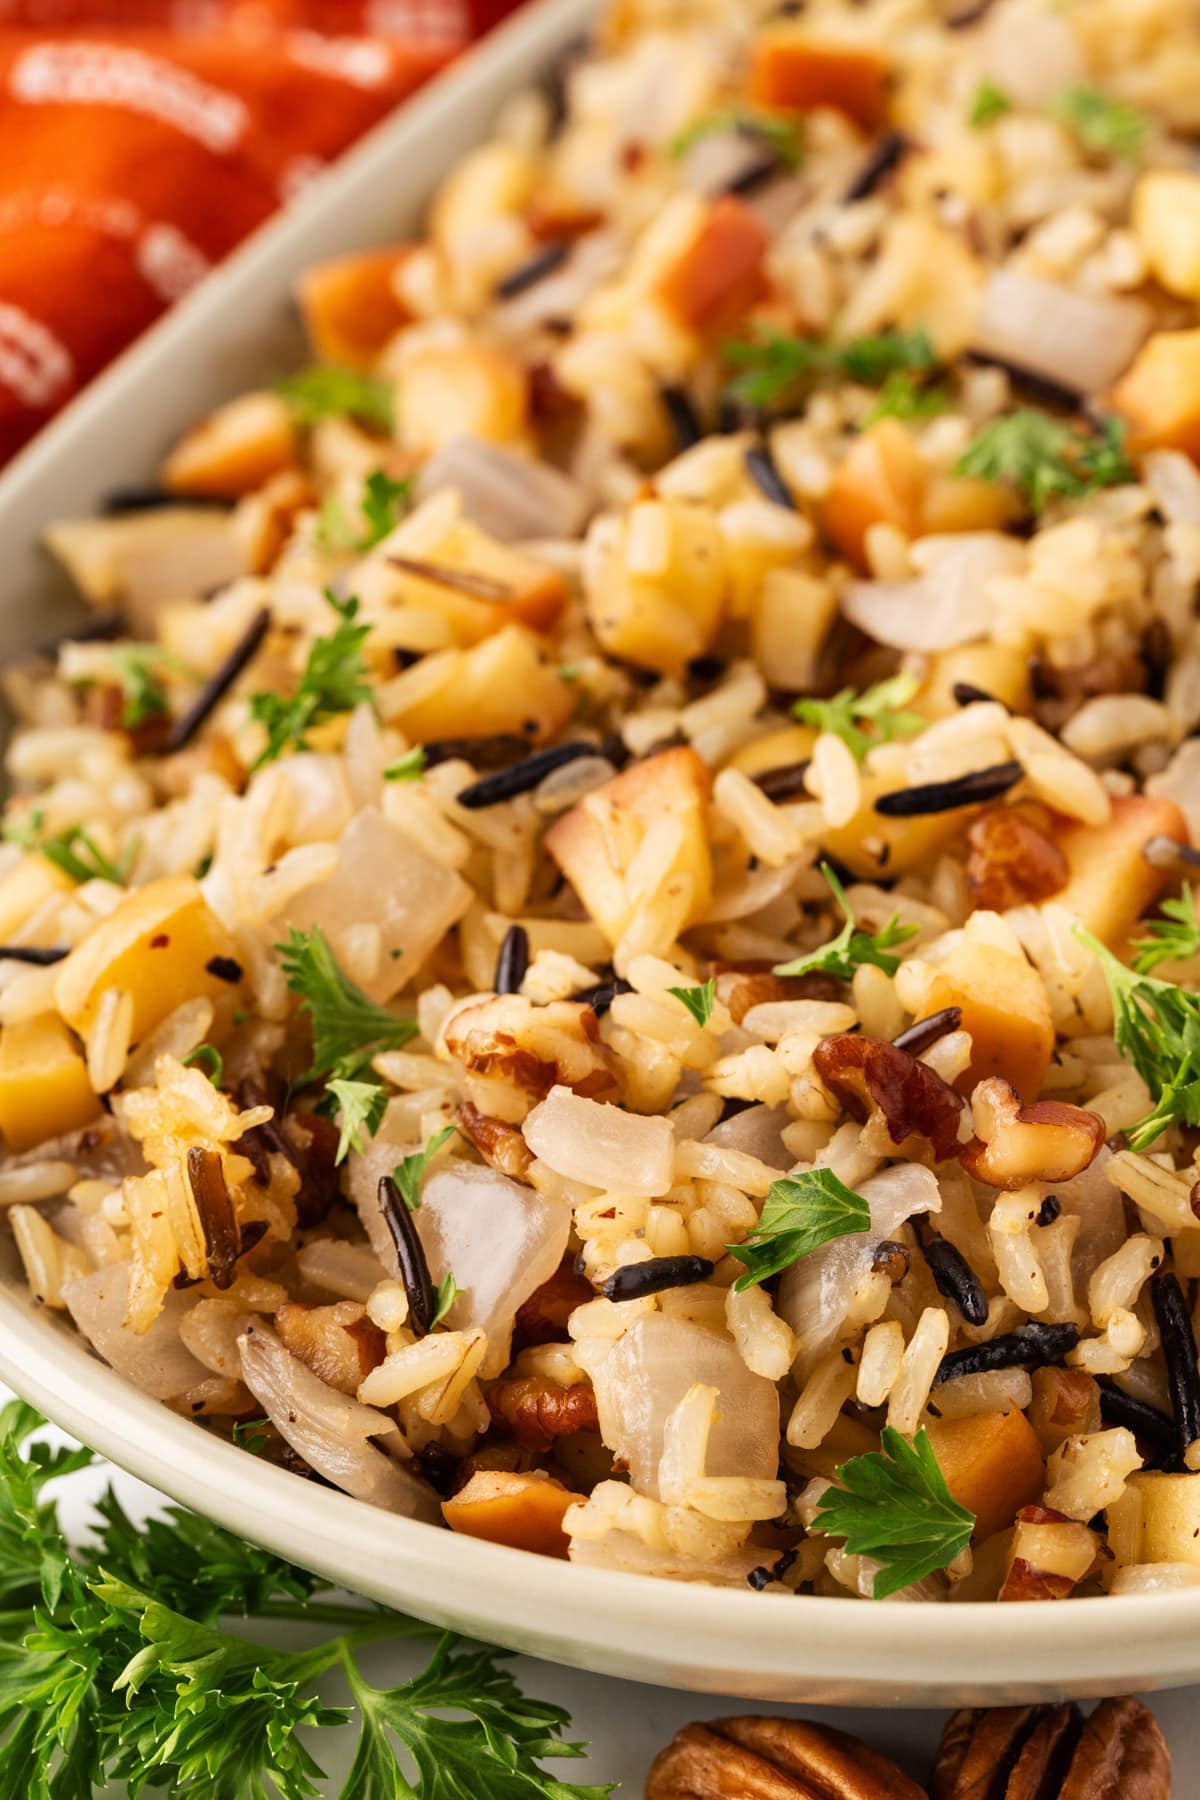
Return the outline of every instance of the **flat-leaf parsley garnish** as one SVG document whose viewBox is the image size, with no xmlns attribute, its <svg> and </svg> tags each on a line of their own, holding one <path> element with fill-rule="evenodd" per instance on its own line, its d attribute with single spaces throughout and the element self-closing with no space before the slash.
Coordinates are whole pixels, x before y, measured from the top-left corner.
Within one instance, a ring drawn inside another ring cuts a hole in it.
<svg viewBox="0 0 1200 1800">
<path fill-rule="evenodd" d="M 302 424 L 311 425 L 328 416 L 347 416 L 383 431 L 390 430 L 393 422 L 394 394 L 392 384 L 358 371 L 333 365 L 317 365 L 287 377 L 277 383 L 277 390 L 288 402 Z"/>
<path fill-rule="evenodd" d="M 357 1661 L 360 1649 L 374 1641 L 437 1636 L 414 1619 L 332 1599 L 330 1584 L 177 1507 L 138 1527 L 109 1493 L 100 1503 L 93 1539 L 83 1551 L 68 1546 L 45 1484 L 92 1462 L 87 1450 L 55 1450 L 30 1440 L 44 1422 L 19 1402 L 0 1411 L 0 1595 L 6 1625 L 0 1653 L 0 1794 L 28 1800 L 85 1800 L 121 1788 L 258 1800 L 315 1800 L 323 1773 L 301 1733 L 354 1725 L 358 1747 L 336 1800 L 605 1800 L 611 1788 L 562 1782 L 542 1762 L 582 1757 L 587 1746 L 563 1738 L 569 1715 L 522 1692 L 500 1652 L 441 1635 L 426 1669 L 390 1690 L 368 1684 Z M 358 1710 L 324 1703 L 314 1691 L 319 1680 L 342 1677 Z M 223 1628 L 224 1618 L 275 1620 L 271 1643 Z M 320 1628 L 326 1635 L 301 1650 L 281 1645 L 279 1623 L 296 1631 Z"/>
<path fill-rule="evenodd" d="M 801 698 L 793 704 L 793 716 L 821 731 L 840 736 L 860 763 L 873 745 L 915 735 L 925 729 L 928 722 L 923 715 L 905 709 L 921 685 L 917 677 L 901 672 L 859 693 L 849 686 L 829 699 Z"/>
<path fill-rule="evenodd" d="M 423 775 L 426 765 L 426 752 L 423 746 L 417 745 L 406 752 L 398 759 L 383 770 L 383 779 L 388 782 L 416 780 Z"/>
<path fill-rule="evenodd" d="M 1140 158 L 1149 128 L 1148 118 L 1132 105 L 1101 90 L 1084 85 L 1076 85 L 1064 90 L 1053 109 L 1055 116 L 1069 129 L 1084 148 L 1094 153 L 1134 162 Z"/>
<path fill-rule="evenodd" d="M 393 1179 L 408 1211 L 412 1213 L 419 1209 L 421 1183 L 429 1164 L 437 1152 L 454 1134 L 457 1128 L 453 1125 L 447 1125 L 432 1135 L 422 1150 L 409 1154 L 393 1169 Z"/>
<path fill-rule="evenodd" d="M 683 156 L 706 137 L 733 131 L 761 142 L 782 166 L 794 169 L 802 165 L 804 158 L 803 127 L 798 116 L 774 113 L 746 105 L 730 105 L 697 118 L 671 141 L 670 150 L 674 156 Z"/>
<path fill-rule="evenodd" d="M 947 1566 L 968 1547 L 976 1516 L 952 1498 L 925 1429 L 920 1429 L 911 1445 L 895 1428 L 883 1427 L 880 1451 L 857 1456 L 836 1470 L 839 1486 L 831 1486 L 822 1497 L 813 1522 L 814 1529 L 844 1541 L 848 1553 L 871 1558 L 881 1565 L 873 1583 L 873 1598 L 881 1600 Z"/>
<path fill-rule="evenodd" d="M 900 923 L 898 915 L 894 915 L 876 934 L 858 928 L 840 880 L 828 864 L 821 864 L 821 870 L 846 921 L 838 935 L 827 944 L 784 964 L 776 965 L 774 973 L 781 976 L 799 976 L 811 973 L 823 973 L 845 981 L 851 980 L 856 969 L 863 964 L 873 964 L 889 975 L 894 975 L 902 959 L 892 953 L 894 947 L 908 941 L 918 933 L 918 926 Z"/>
<path fill-rule="evenodd" d="M 993 421 L 980 432 L 955 465 L 959 474 L 996 482 L 1004 481 L 1015 487 L 1033 513 L 1040 513 L 1053 498 L 1080 498 L 1100 488 L 1132 482 L 1135 474 L 1124 450 L 1124 426 L 1120 420 L 1110 415 L 1099 431 L 1079 428 L 1034 408 L 1023 408 Z"/>
<path fill-rule="evenodd" d="M 930 372 L 936 366 L 936 354 L 929 334 L 922 329 L 907 331 L 886 330 L 878 334 L 854 338 L 840 344 L 768 331 L 751 341 L 727 340 L 721 348 L 725 361 L 739 371 L 726 387 L 729 398 L 763 409 L 788 398 L 801 383 L 825 375 L 837 375 L 870 386 L 879 386 L 897 371 Z"/>
<path fill-rule="evenodd" d="M 1012 110 L 1013 106 L 1012 98 L 1005 90 L 989 79 L 983 77 L 975 88 L 968 114 L 968 122 L 973 129 L 981 129 Z"/>
<path fill-rule="evenodd" d="M 416 1021 L 396 1015 L 372 1001 L 339 967 L 321 927 L 315 926 L 306 932 L 291 927 L 286 942 L 276 945 L 288 987 L 301 998 L 301 1010 L 310 1014 L 313 1039 L 313 1060 L 308 1079 L 336 1073 L 338 1079 L 357 1078 L 377 1053 L 403 1047 L 419 1034 Z"/>
<path fill-rule="evenodd" d="M 738 1277 L 734 1287 L 740 1292 L 762 1281 L 837 1238 L 870 1231 L 871 1219 L 869 1205 L 831 1170 L 822 1167 L 774 1181 L 769 1189 L 757 1227 L 743 1244 L 728 1247 L 732 1256 L 746 1265 L 746 1273 Z"/>
<path fill-rule="evenodd" d="M 44 811 L 36 808 L 24 817 L 5 821 L 3 837 L 45 857 L 78 884 L 97 879 L 123 886 L 127 881 L 137 854 L 137 843 L 131 844 L 115 861 L 104 852 L 87 829 L 81 825 L 70 826 L 57 833 L 47 833 Z"/>
<path fill-rule="evenodd" d="M 1162 919 L 1147 921 L 1147 936 L 1132 941 L 1134 953 L 1131 966 L 1138 974 L 1150 974 L 1160 963 L 1188 961 L 1200 954 L 1200 919 L 1197 915 L 1193 891 L 1185 886 L 1181 896 L 1161 902 Z"/>
<path fill-rule="evenodd" d="M 680 1001 L 700 1026 L 707 1025 L 712 1016 L 715 1003 L 715 979 L 711 978 L 705 982 L 689 986 L 673 987 L 668 988 L 667 992 Z"/>
<path fill-rule="evenodd" d="M 335 1157 L 335 1164 L 342 1164 L 352 1148 L 361 1154 L 365 1148 L 365 1138 L 376 1134 L 386 1108 L 387 1096 L 384 1087 L 376 1080 L 335 1076 L 328 1080 L 326 1089 L 331 1108 L 336 1107 L 340 1128 L 340 1135 Z"/>
<path fill-rule="evenodd" d="M 265 727 L 268 739 L 252 766 L 255 770 L 289 750 L 298 751 L 307 748 L 309 731 L 332 717 L 351 711 L 372 696 L 362 652 L 370 627 L 356 622 L 359 602 L 354 597 L 342 602 L 328 589 L 325 598 L 338 615 L 338 624 L 329 636 L 315 638 L 309 648 L 306 664 L 295 691 L 287 697 L 268 691 L 250 695 L 250 715 Z"/>
<path fill-rule="evenodd" d="M 356 523 L 349 517 L 339 495 L 332 494 L 322 503 L 318 523 L 317 536 L 321 547 L 332 551 L 345 550 L 361 552 L 371 549 L 392 531 L 405 515 L 410 504 L 412 485 L 410 477 L 394 481 L 384 470 L 375 470 L 366 478 L 359 505 L 360 522 Z"/>
<path fill-rule="evenodd" d="M 1132 1150 L 1145 1150 L 1171 1125 L 1200 1126 L 1200 994 L 1126 966 L 1100 941 L 1077 924 L 1074 934 L 1097 955 L 1108 984 L 1114 1015 L 1114 1034 L 1118 1048 L 1133 1063 L 1155 1102 L 1152 1112 L 1125 1133 Z"/>
</svg>

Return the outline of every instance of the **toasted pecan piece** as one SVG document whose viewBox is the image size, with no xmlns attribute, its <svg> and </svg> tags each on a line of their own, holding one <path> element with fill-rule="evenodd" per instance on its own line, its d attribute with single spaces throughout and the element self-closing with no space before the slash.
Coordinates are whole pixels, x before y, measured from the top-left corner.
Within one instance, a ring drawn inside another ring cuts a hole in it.
<svg viewBox="0 0 1200 1800">
<path fill-rule="evenodd" d="M 355 1301 L 344 1301 L 322 1306 L 288 1302 L 277 1310 L 274 1321 L 276 1330 L 285 1347 L 325 1383 L 343 1393 L 354 1396 L 365 1377 L 384 1360 L 386 1349 L 384 1334 L 367 1318 L 364 1307 Z"/>
<path fill-rule="evenodd" d="M 752 1716 L 685 1725 L 652 1765 L 645 1787 L 645 1800 L 925 1800 L 924 1792 L 888 1759 L 845 1732 L 799 1720 Z"/>
<path fill-rule="evenodd" d="M 997 911 L 1047 898 L 1065 888 L 1069 873 L 1066 858 L 1059 846 L 1018 809 L 998 806 L 981 814 L 968 828 L 967 885 L 974 907 Z"/>
<path fill-rule="evenodd" d="M 550 1278 L 534 1291 L 516 1312 L 513 1340 L 514 1353 L 522 1348 L 566 1340 L 568 1319 L 576 1308 L 596 1296 L 591 1284 L 576 1271 L 573 1258 L 567 1256 Z"/>
<path fill-rule="evenodd" d="M 582 1431 L 598 1431 L 598 1419 L 595 1395 L 589 1383 L 581 1382 L 565 1387 L 541 1377 L 520 1377 L 501 1381 L 487 1391 L 487 1403 L 495 1426 L 512 1434 L 526 1448 L 540 1452 L 548 1450 L 556 1439 Z"/>
</svg>

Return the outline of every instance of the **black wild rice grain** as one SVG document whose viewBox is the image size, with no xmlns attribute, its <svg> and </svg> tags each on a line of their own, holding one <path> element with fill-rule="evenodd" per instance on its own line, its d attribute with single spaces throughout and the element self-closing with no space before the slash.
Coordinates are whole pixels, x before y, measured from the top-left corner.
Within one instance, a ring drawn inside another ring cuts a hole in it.
<svg viewBox="0 0 1200 1800">
<path fill-rule="evenodd" d="M 970 683 L 961 681 L 953 684 L 952 695 L 957 705 L 964 707 L 977 702 L 995 703 L 995 696 L 984 689 Z"/>
<path fill-rule="evenodd" d="M 511 299 L 531 288 L 558 269 L 566 260 L 572 247 L 568 240 L 556 240 L 547 244 L 530 258 L 496 283 L 493 296 L 498 300 Z"/>
<path fill-rule="evenodd" d="M 693 402 L 685 389 L 676 385 L 665 385 L 660 388 L 660 398 L 669 420 L 677 448 L 681 452 L 693 447 L 703 439 L 705 432 Z"/>
<path fill-rule="evenodd" d="M 920 1055 L 943 1037 L 960 1028 L 963 1010 L 957 1006 L 950 1006 L 915 1022 L 899 1034 L 893 1041 L 893 1046 L 915 1057 Z"/>
<path fill-rule="evenodd" d="M 1039 1209 L 1036 1220 L 1037 1227 L 1045 1227 L 1051 1225 L 1057 1220 L 1061 1213 L 1061 1204 L 1055 1195 L 1047 1195 L 1043 1201 Z"/>
<path fill-rule="evenodd" d="M 1023 766 L 1014 759 L 973 771 L 958 777 L 897 790 L 881 795 L 874 803 L 874 810 L 881 815 L 892 817 L 911 817 L 932 815 L 985 802 L 1004 794 L 1024 777 Z"/>
<path fill-rule="evenodd" d="M 994 0 L 973 0 L 973 3 L 946 18 L 944 22 L 946 29 L 953 30 L 967 29 L 984 19 L 994 4 Z"/>
<path fill-rule="evenodd" d="M 378 1197 L 381 1211 L 395 1247 L 412 1320 L 421 1336 L 428 1332 L 436 1309 L 436 1295 L 426 1256 L 413 1217 L 409 1212 L 391 1176 L 383 1176 L 378 1184 Z"/>
<path fill-rule="evenodd" d="M 54 656 L 64 643 L 82 643 L 111 641 L 123 635 L 127 628 L 127 620 L 119 610 L 111 610 L 92 616 L 76 625 L 56 639 L 39 646 L 38 655 Z"/>
<path fill-rule="evenodd" d="M 467 760 L 477 768 L 488 769 L 504 768 L 528 754 L 528 740 L 514 733 L 501 733 L 479 738 L 457 737 L 434 740 L 424 745 L 424 766 L 428 768 L 450 760 Z"/>
<path fill-rule="evenodd" d="M 1175 1424 L 1171 1417 L 1150 1404 L 1125 1393 L 1103 1377 L 1099 1382 L 1101 1419 L 1106 1426 L 1128 1428 L 1137 1437 L 1163 1451 L 1173 1447 L 1175 1440 Z"/>
<path fill-rule="evenodd" d="M 1172 871 L 1200 867 L 1200 849 L 1179 842 L 1163 834 L 1158 834 L 1147 840 L 1142 847 L 1142 858 L 1153 867 Z"/>
<path fill-rule="evenodd" d="M 1079 1328 L 1071 1323 L 1042 1323 L 1034 1321 L 1017 1331 L 1001 1335 L 987 1342 L 947 1353 L 943 1358 L 934 1377 L 934 1385 L 961 1376 L 978 1374 L 1006 1368 L 1033 1369 L 1060 1364 L 1079 1339 Z"/>
<path fill-rule="evenodd" d="M 708 1259 L 693 1255 L 679 1255 L 655 1258 L 621 1267 L 601 1285 L 600 1294 L 613 1301 L 624 1301 L 643 1297 L 681 1286 L 693 1285 L 710 1278 L 716 1265 Z"/>
<path fill-rule="evenodd" d="M 1150 697 L 1161 701 L 1164 696 L 1166 681 L 1173 662 L 1173 646 L 1169 628 L 1162 616 L 1157 616 L 1150 621 L 1143 634 L 1141 645 L 1141 658 L 1145 672 L 1144 681 L 1144 691 Z"/>
<path fill-rule="evenodd" d="M 901 132 L 893 130 L 885 133 L 874 146 L 856 177 L 843 195 L 843 204 L 851 204 L 869 197 L 886 177 L 894 170 L 910 147 L 908 139 Z"/>
<path fill-rule="evenodd" d="M 611 1007 L 613 1000 L 620 995 L 632 992 L 632 985 L 624 979 L 615 977 L 588 988 L 578 990 L 569 996 L 573 1002 L 590 1005 L 598 1017 L 604 1015 Z"/>
<path fill-rule="evenodd" d="M 446 1498 L 452 1493 L 457 1476 L 460 1459 L 444 1446 L 432 1440 L 416 1452 L 414 1460 L 422 1477 L 441 1497 Z"/>
<path fill-rule="evenodd" d="M 469 810 L 480 810 L 506 801 L 536 788 L 545 777 L 557 769 L 583 757 L 599 755 L 598 748 L 593 742 L 576 741 L 537 751 L 512 766 L 481 778 L 460 791 L 456 797 L 459 804 Z"/>
<path fill-rule="evenodd" d="M 938 1236 L 927 1224 L 917 1228 L 918 1240 L 935 1285 L 941 1295 L 953 1304 L 964 1319 L 973 1326 L 986 1324 L 989 1308 L 988 1299 L 981 1282 L 961 1252 L 945 1238 Z"/>
<path fill-rule="evenodd" d="M 519 993 L 528 968 L 530 957 L 530 944 L 527 930 L 517 922 L 509 926 L 498 952 L 494 976 L 494 990 L 498 995 Z"/>
<path fill-rule="evenodd" d="M 1189 1310 L 1178 1278 L 1171 1271 L 1161 1271 L 1150 1277 L 1151 1296 L 1160 1333 L 1174 1417 L 1177 1453 L 1181 1459 L 1191 1444 L 1200 1438 L 1200 1370 L 1197 1365 L 1197 1348 Z"/>
<path fill-rule="evenodd" d="M 747 472 L 765 498 L 786 509 L 797 510 L 795 499 L 783 479 L 767 444 L 761 443 L 750 446 L 746 451 L 744 460 Z"/>
<path fill-rule="evenodd" d="M 417 578 L 476 599 L 499 603 L 513 600 L 513 590 L 509 585 L 478 574 L 419 558 L 392 553 L 386 559 L 388 563 L 403 572 Z"/>
<path fill-rule="evenodd" d="M 204 1234 L 208 1277 L 219 1290 L 232 1286 L 241 1247 L 238 1224 L 219 1153 L 192 1145 L 187 1154 L 187 1174 L 201 1227 Z"/>
<path fill-rule="evenodd" d="M 230 500 L 209 495 L 173 493 L 161 487 L 128 485 L 112 489 L 101 498 L 98 509 L 102 517 L 116 517 L 136 512 L 162 509 L 172 507 L 199 507 L 217 510 L 231 510 L 233 504 Z"/>
<path fill-rule="evenodd" d="M 207 971 L 218 979 L 231 984 L 240 982 L 244 972 L 241 965 L 232 957 L 217 955 L 208 960 L 205 966 Z"/>
<path fill-rule="evenodd" d="M 19 946 L 0 946 L 0 960 L 6 959 L 34 966 L 51 966 L 65 959 L 69 952 L 66 947 L 57 947 L 43 948 Z"/>
<path fill-rule="evenodd" d="M 742 197 L 756 192 L 779 173 L 781 165 L 776 157 L 764 156 L 754 160 L 725 184 L 724 192 L 730 195 Z"/>
<path fill-rule="evenodd" d="M 806 792 L 805 779 L 811 765 L 808 759 L 761 771 L 750 778 L 772 802 L 786 800 Z"/>
<path fill-rule="evenodd" d="M 164 746 L 166 753 L 173 753 L 185 747 L 197 733 L 261 646 L 271 622 L 270 610 L 264 607 L 256 613 L 239 641 L 205 683 L 190 707 L 173 722 Z"/>
<path fill-rule="evenodd" d="M 757 1566 L 749 1572 L 746 1579 L 749 1586 L 756 1591 L 762 1591 L 773 1582 L 781 1581 L 797 1560 L 799 1550 L 791 1548 L 782 1553 L 774 1564 Z"/>
</svg>

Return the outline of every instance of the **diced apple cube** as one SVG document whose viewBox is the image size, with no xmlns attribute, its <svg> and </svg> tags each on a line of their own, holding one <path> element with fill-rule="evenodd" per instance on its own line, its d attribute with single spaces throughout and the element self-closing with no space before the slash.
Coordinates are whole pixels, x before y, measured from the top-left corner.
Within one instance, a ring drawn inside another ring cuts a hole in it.
<svg viewBox="0 0 1200 1800">
<path fill-rule="evenodd" d="M 962 1028 L 972 1036 L 972 1060 L 957 1085 L 968 1094 L 978 1082 L 997 1074 L 1028 1100 L 1036 1098 L 1054 1049 L 1055 1033 L 1044 983 L 1036 970 L 1024 959 L 994 945 L 967 937 L 939 964 L 924 997 L 918 1017 L 927 1017 L 953 1005 L 962 1009 Z"/>
<path fill-rule="evenodd" d="M 1114 949 L 1119 949 L 1135 924 L 1172 879 L 1170 872 L 1154 867 L 1142 854 L 1146 841 L 1160 835 L 1185 843 L 1189 840 L 1186 822 L 1179 808 L 1168 798 L 1141 794 L 1114 797 L 1110 821 L 1097 827 L 1074 822 L 1063 829 L 1057 840 L 1068 861 L 1068 885 L 1053 896 L 1053 904 L 1078 917 L 1083 927 Z"/>
<path fill-rule="evenodd" d="M 172 492 L 236 499 L 296 462 L 297 434 L 291 409 L 281 396 L 264 391 L 245 394 L 227 403 L 187 433 L 167 458 L 161 473 L 165 487 Z"/>
<path fill-rule="evenodd" d="M 400 385 L 400 424 L 403 443 L 421 455 L 430 455 L 459 435 L 501 445 L 521 441 L 526 431 L 529 409 L 528 377 L 520 360 L 501 348 L 478 344 L 432 345 L 405 360 Z"/>
<path fill-rule="evenodd" d="M 1158 169 L 1143 174 L 1138 181 L 1132 208 L 1132 227 L 1153 273 L 1169 292 L 1184 299 L 1200 300 L 1200 174 L 1184 169 Z"/>
<path fill-rule="evenodd" d="M 570 1505 L 583 1502 L 584 1496 L 572 1493 L 540 1470 L 523 1473 L 481 1469 L 452 1497 L 442 1502 L 443 1517 L 452 1530 L 488 1541 L 554 1557 L 567 1558 L 570 1543 L 561 1523 Z"/>
<path fill-rule="evenodd" d="M 388 721 L 397 724 L 411 741 L 421 743 L 444 737 L 481 737 L 510 732 L 527 737 L 531 745 L 548 738 L 568 720 L 574 703 L 571 685 L 563 680 L 535 636 L 519 624 L 509 624 L 467 650 L 447 649 L 428 656 L 380 691 L 380 707 Z"/>
<path fill-rule="evenodd" d="M 318 264 L 299 277 L 296 293 L 307 334 L 316 357 L 326 363 L 368 369 L 395 333 L 411 318 L 397 291 L 395 275 L 412 251 L 407 245 L 369 251 Z"/>
<path fill-rule="evenodd" d="M 758 35 L 753 51 L 748 85 L 750 98 L 758 105 L 803 112 L 824 106 L 839 111 L 865 131 L 875 131 L 886 118 L 888 99 L 888 66 L 876 50 L 866 45 L 822 39 L 812 34 L 807 27 L 784 23 L 770 28 Z"/>
<path fill-rule="evenodd" d="M 986 1412 L 959 1418 L 929 1419 L 925 1424 L 937 1460 L 953 1497 L 977 1516 L 973 1539 L 979 1543 L 1011 1525 L 1020 1509 L 1039 1500 L 1045 1483 L 1045 1468 L 1037 1436 L 1022 1413 L 1014 1408 L 1004 1412 Z"/>
<path fill-rule="evenodd" d="M 897 419 L 883 419 L 862 434 L 838 466 L 821 509 L 821 523 L 827 537 L 856 567 L 866 570 L 865 538 L 870 526 L 880 522 L 894 525 L 908 537 L 916 537 L 922 529 L 925 482 L 921 461 L 913 437 Z"/>
<path fill-rule="evenodd" d="M 1200 328 L 1154 333 L 1112 392 L 1113 405 L 1128 423 L 1128 443 L 1135 453 L 1154 448 L 1177 448 L 1200 462 Z"/>
<path fill-rule="evenodd" d="M 637 502 L 625 517 L 598 519 L 589 534 L 585 567 L 585 601 L 592 630 L 609 653 L 662 673 L 681 673 L 687 662 L 708 650 L 720 625 L 727 591 L 725 549 L 717 524 L 708 510 L 679 500 L 653 499 Z"/>
<path fill-rule="evenodd" d="M 0 1032 L 0 1130 L 10 1151 L 21 1153 L 51 1138 L 87 1125 L 100 1111 L 99 1101 L 89 1082 L 84 1058 L 59 1017 L 50 1013 L 4 1025 Z"/>
<path fill-rule="evenodd" d="M 764 227 L 749 207 L 733 196 L 723 196 L 712 202 L 700 225 L 700 229 L 659 278 L 658 293 L 678 321 L 691 330 L 704 334 L 730 328 L 763 297 L 768 288 L 764 267 L 769 238 Z"/>
</svg>

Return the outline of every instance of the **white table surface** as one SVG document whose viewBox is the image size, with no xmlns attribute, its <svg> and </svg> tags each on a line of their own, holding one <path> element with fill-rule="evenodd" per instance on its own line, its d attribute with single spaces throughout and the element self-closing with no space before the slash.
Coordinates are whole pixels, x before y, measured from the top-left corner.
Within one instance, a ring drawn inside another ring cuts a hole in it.
<svg viewBox="0 0 1200 1800">
<path fill-rule="evenodd" d="M 566 1707 L 574 1719 L 573 1735 L 593 1745 L 589 1760 L 557 1765 L 566 1780 L 620 1781 L 622 1800 L 641 1800 L 644 1776 L 655 1753 L 687 1721 L 750 1709 L 745 1703 L 675 1692 L 591 1675 L 522 1657 L 514 1659 L 514 1670 L 527 1691 Z M 892 1754 L 918 1781 L 924 1778 L 946 1714 L 891 1710 L 884 1712 L 799 1707 L 785 1710 L 857 1733 L 878 1748 Z M 1175 1770 L 1175 1800 L 1193 1800 L 1197 1790 L 1187 1772 L 1200 1760 L 1200 1688 L 1147 1696 L 1167 1732 Z M 58 1489 L 60 1509 L 69 1536 L 82 1536 L 92 1500 L 111 1478 L 127 1510 L 140 1517 L 155 1506 L 158 1496 L 143 1484 L 105 1464 L 67 1479 Z M 421 1668 L 429 1649 L 400 1643 L 393 1648 L 384 1645 L 363 1658 L 370 1680 L 392 1685 Z M 354 1750 L 352 1726 L 313 1735 L 312 1749 L 330 1777 L 328 1792 L 337 1793 L 335 1778 L 345 1772 Z M 273 1644 L 281 1641 L 278 1626 L 262 1628 Z M 331 1687 L 327 1696 L 340 1704 L 346 1697 Z M 117 1800 L 121 1790 L 109 1790 L 109 1800 Z M 0 1386 L 0 1404 L 9 1396 Z"/>
</svg>

